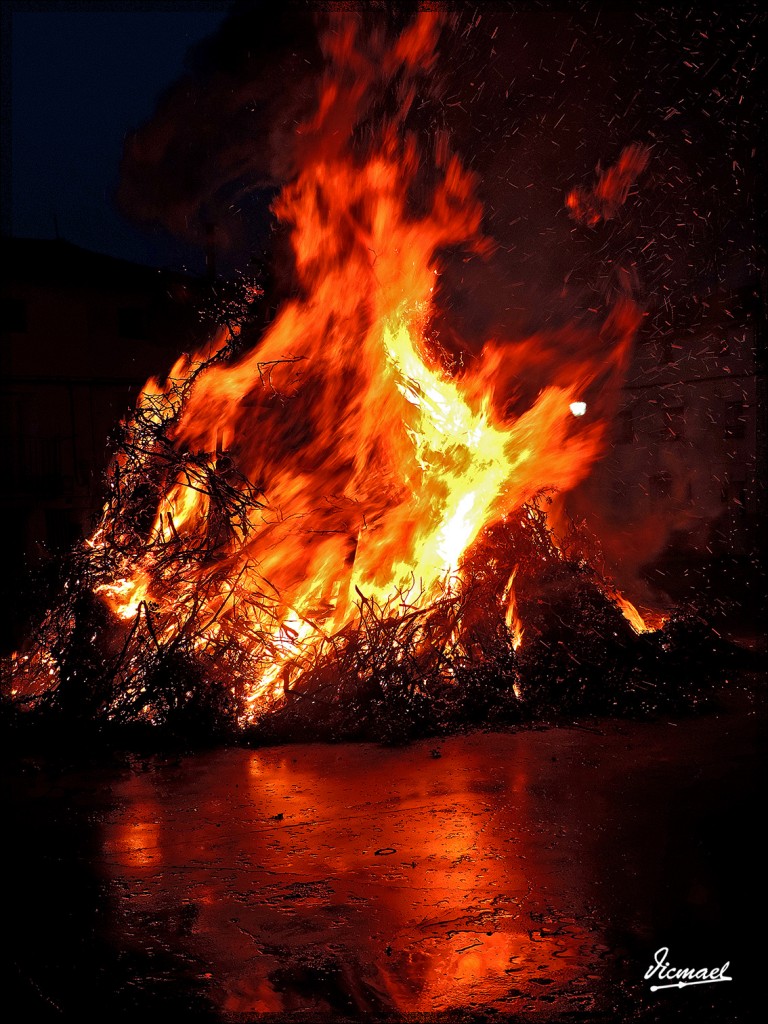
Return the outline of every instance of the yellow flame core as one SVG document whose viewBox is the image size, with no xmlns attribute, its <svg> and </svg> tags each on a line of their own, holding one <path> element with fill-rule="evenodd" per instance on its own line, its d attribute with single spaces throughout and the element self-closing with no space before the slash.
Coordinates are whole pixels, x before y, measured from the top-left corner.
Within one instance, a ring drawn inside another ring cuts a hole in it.
<svg viewBox="0 0 768 1024">
<path fill-rule="evenodd" d="M 413 410 L 402 409 L 412 450 L 401 470 L 411 487 L 411 495 L 397 511 L 404 523 L 410 521 L 416 525 L 409 560 L 394 562 L 390 579 L 377 586 L 378 567 L 366 564 L 365 548 L 360 552 L 351 584 L 383 604 L 398 590 L 411 591 L 415 581 L 429 594 L 436 597 L 435 588 L 457 571 L 461 557 L 488 519 L 490 510 L 513 466 L 507 450 L 509 435 L 491 423 L 487 408 L 472 410 L 458 383 L 425 365 L 404 317 L 394 326 L 384 325 L 383 344 L 388 359 L 387 376 Z"/>
</svg>

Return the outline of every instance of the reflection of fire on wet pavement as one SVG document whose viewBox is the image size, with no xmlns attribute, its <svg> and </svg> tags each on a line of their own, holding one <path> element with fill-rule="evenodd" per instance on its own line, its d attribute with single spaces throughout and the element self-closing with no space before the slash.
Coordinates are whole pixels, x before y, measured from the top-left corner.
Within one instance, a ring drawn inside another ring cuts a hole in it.
<svg viewBox="0 0 768 1024">
<path fill-rule="evenodd" d="M 370 760 L 368 748 L 351 748 L 341 758 L 334 748 L 255 753 L 241 751 L 212 755 L 209 778 L 215 778 L 215 791 L 196 791 L 201 777 L 187 785 L 182 775 L 158 780 L 154 771 L 131 779 L 120 793 L 129 819 L 107 827 L 105 847 L 112 870 L 127 886 L 129 920 L 143 903 L 158 911 L 185 903 L 195 910 L 186 940 L 195 955 L 213 954 L 223 1010 L 262 1011 L 317 1005 L 336 1008 L 424 1010 L 516 999 L 524 986 L 536 998 L 575 980 L 594 941 L 573 916 L 563 923 L 547 915 L 531 888 L 553 871 L 552 855 L 537 859 L 530 848 L 531 831 L 524 821 L 528 804 L 526 771 L 496 759 L 494 780 L 483 779 L 486 741 L 479 737 L 437 762 L 423 744 L 411 751 L 387 752 L 367 769 L 365 788 L 360 787 L 361 767 Z"/>
<path fill-rule="evenodd" d="M 642 954 L 656 939 L 661 866 L 670 871 L 665 831 L 674 815 L 687 760 L 696 752 L 700 785 L 715 795 L 724 739 L 715 737 L 716 718 L 680 724 L 624 724 L 599 733 L 578 729 L 450 738 L 431 756 L 434 740 L 398 750 L 365 745 L 218 751 L 168 763 L 150 761 L 143 772 L 126 776 L 116 788 L 116 807 L 102 827 L 103 864 L 110 881 L 113 939 L 145 950 L 153 945 L 181 956 L 190 984 L 199 982 L 221 1012 L 237 1014 L 273 1011 L 402 1012 L 496 1007 L 501 1012 L 590 1012 L 604 1002 L 614 981 L 640 982 Z M 707 885 L 695 863 L 680 865 L 688 887 Z"/>
</svg>

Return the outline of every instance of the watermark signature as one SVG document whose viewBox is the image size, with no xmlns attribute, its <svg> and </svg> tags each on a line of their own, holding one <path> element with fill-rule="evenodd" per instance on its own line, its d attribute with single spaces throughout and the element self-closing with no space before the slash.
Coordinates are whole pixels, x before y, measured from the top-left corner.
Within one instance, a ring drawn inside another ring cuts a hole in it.
<svg viewBox="0 0 768 1024">
<path fill-rule="evenodd" d="M 669 953 L 669 947 L 661 947 L 654 955 L 654 961 L 647 969 L 644 976 L 647 981 L 654 977 L 665 984 L 652 984 L 649 991 L 654 992 L 662 989 L 675 988 L 681 989 L 689 986 L 731 981 L 734 980 L 725 974 L 730 965 L 728 960 L 723 966 L 714 968 L 680 968 L 672 967 L 668 961 Z"/>
</svg>

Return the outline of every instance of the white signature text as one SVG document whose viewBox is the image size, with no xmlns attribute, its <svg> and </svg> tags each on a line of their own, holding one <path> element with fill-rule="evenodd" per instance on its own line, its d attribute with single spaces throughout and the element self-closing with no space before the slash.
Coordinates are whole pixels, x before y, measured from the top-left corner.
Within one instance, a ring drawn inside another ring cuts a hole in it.
<svg viewBox="0 0 768 1024">
<path fill-rule="evenodd" d="M 662 947 L 654 954 L 654 963 L 649 966 L 644 975 L 645 979 L 649 980 L 655 976 L 666 984 L 654 984 L 649 988 L 652 992 L 668 988 L 683 988 L 688 986 L 730 981 L 733 979 L 725 974 L 731 962 L 726 962 L 723 966 L 714 968 L 680 968 L 672 967 L 668 961 L 669 953 L 669 947 Z"/>
</svg>

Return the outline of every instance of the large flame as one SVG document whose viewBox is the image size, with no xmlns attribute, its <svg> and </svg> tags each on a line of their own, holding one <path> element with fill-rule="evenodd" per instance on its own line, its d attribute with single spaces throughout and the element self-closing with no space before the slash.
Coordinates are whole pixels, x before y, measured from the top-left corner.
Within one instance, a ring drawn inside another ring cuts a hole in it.
<svg viewBox="0 0 768 1024">
<path fill-rule="evenodd" d="M 340 15 L 325 39 L 329 62 L 314 119 L 301 127 L 301 168 L 273 205 L 277 218 L 290 227 L 300 295 L 284 304 L 255 349 L 235 361 L 209 358 L 228 341 L 223 333 L 205 352 L 177 363 L 165 383 L 149 382 L 137 413 L 151 417 L 160 397 L 172 414 L 171 439 L 191 460 L 160 496 L 140 559 L 111 557 L 112 576 L 95 588 L 118 618 L 131 619 L 150 608 L 157 640 L 170 637 L 194 615 L 199 650 L 233 641 L 253 652 L 248 701 L 253 716 L 281 697 L 288 677 L 358 618 L 361 600 L 385 609 L 426 608 L 461 584 L 464 560 L 482 529 L 513 513 L 544 487 L 567 491 L 584 478 L 604 445 L 606 421 L 597 414 L 575 418 L 570 409 L 593 387 L 614 388 L 625 370 L 638 313 L 629 299 L 614 307 L 603 326 L 598 356 L 578 355 L 580 331 L 572 330 L 566 357 L 553 380 L 523 408 L 510 399 L 541 339 L 495 340 L 457 371 L 447 368 L 431 335 L 442 249 L 459 245 L 482 250 L 482 213 L 473 178 L 441 142 L 430 198 L 413 213 L 424 152 L 402 127 L 415 93 L 419 74 L 432 66 L 440 16 L 423 12 L 394 44 L 357 38 L 358 18 Z M 225 458 L 260 495 L 243 520 L 220 527 L 200 476 Z M 354 129 L 372 89 L 399 76 L 398 108 L 378 134 L 353 143 Z M 524 635 L 515 604 L 514 573 L 503 593 L 517 647 Z M 104 521 L 89 542 L 95 553 L 113 542 L 114 525 Z M 168 571 L 170 551 L 187 553 L 189 565 L 182 582 Z M 172 404 L 178 380 L 187 380 L 184 402 Z"/>
</svg>

